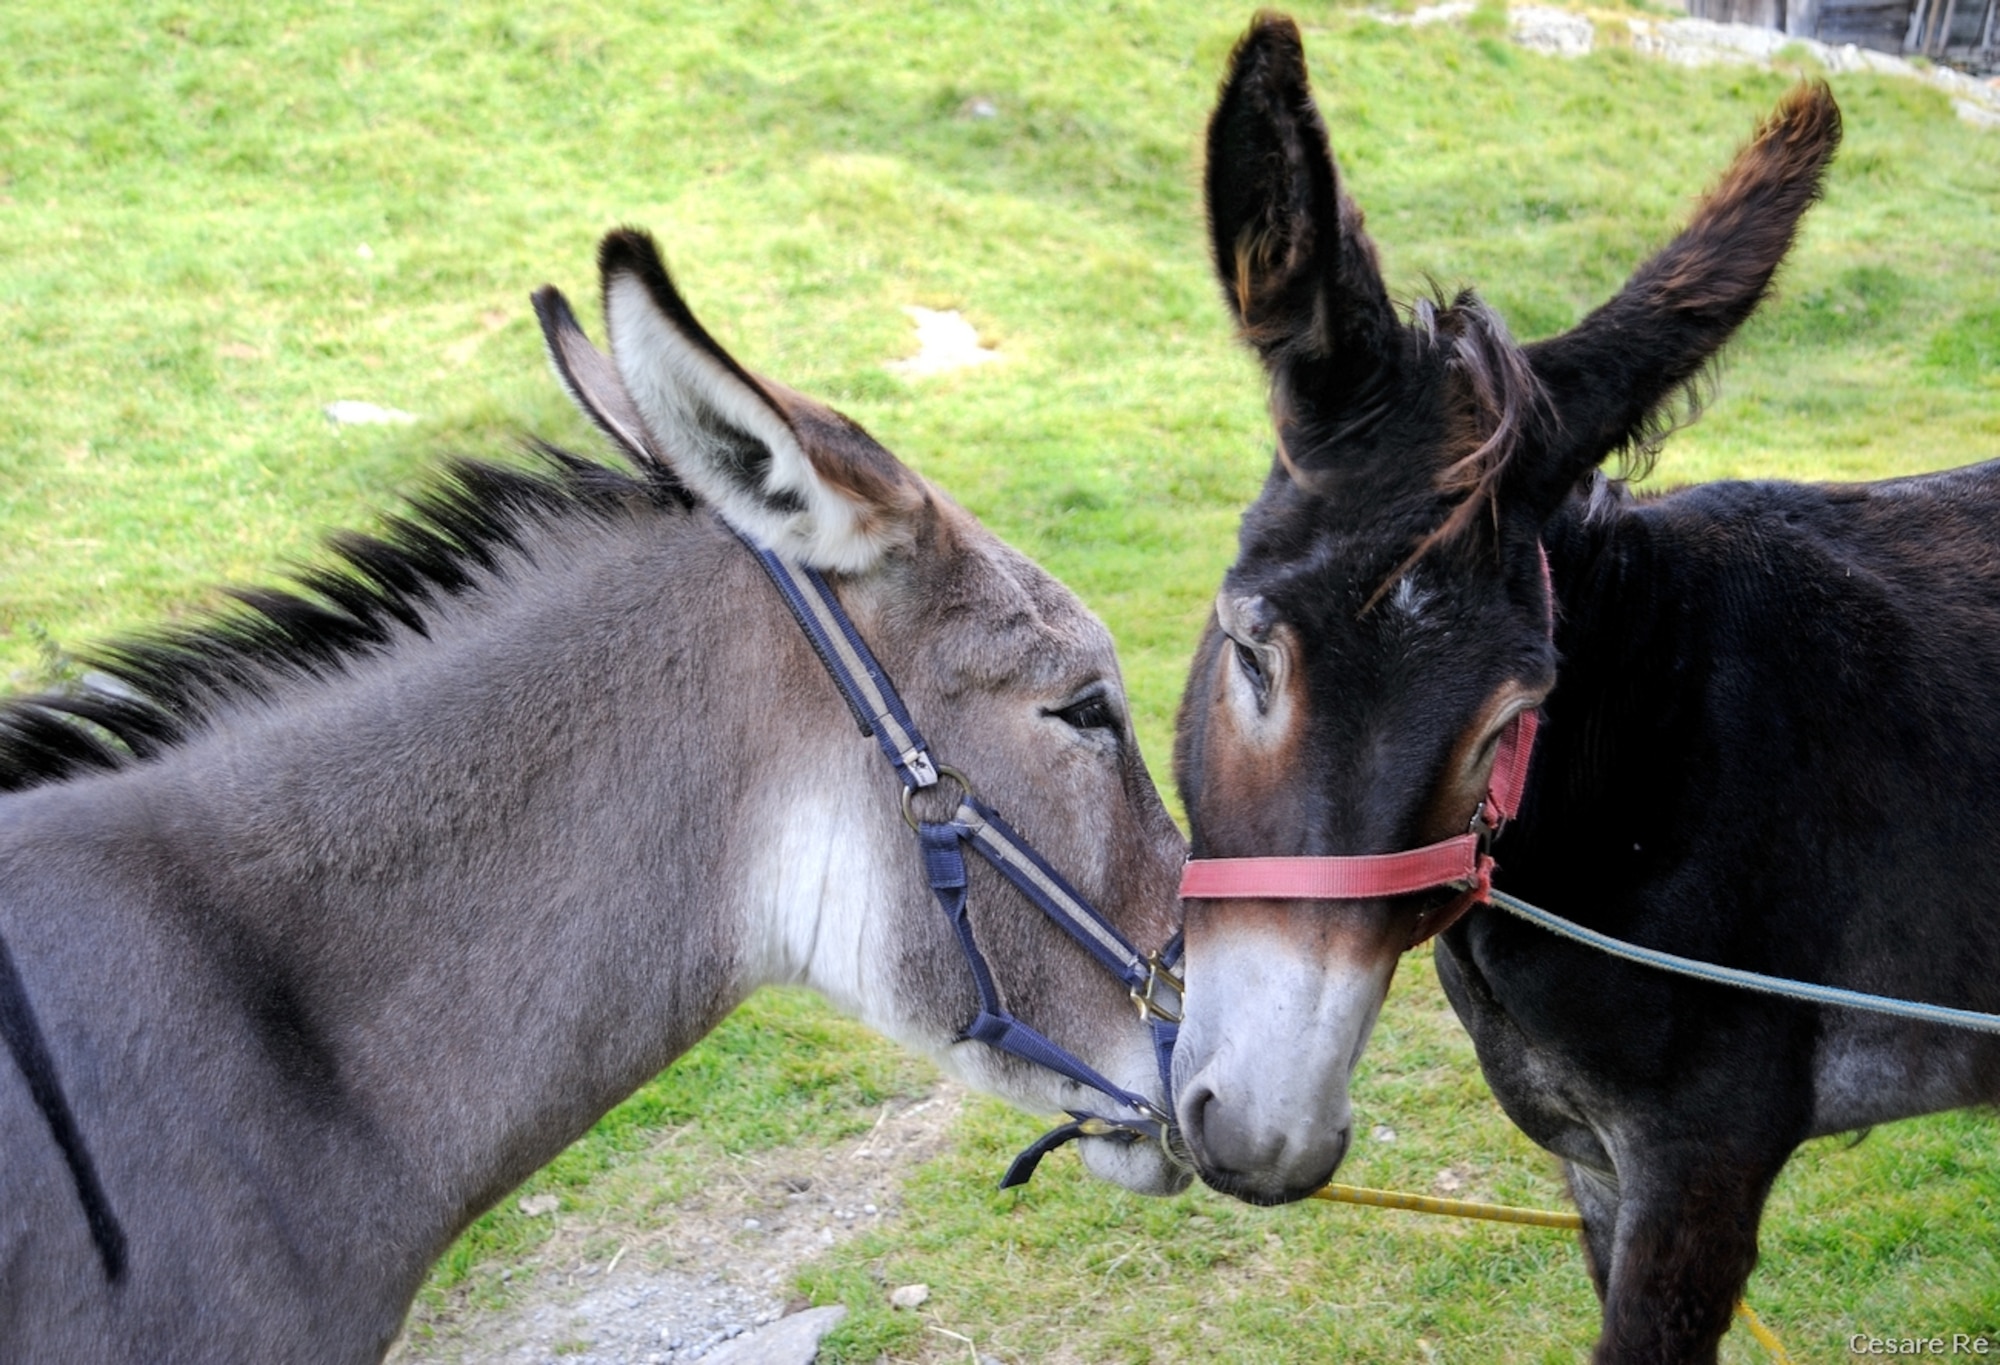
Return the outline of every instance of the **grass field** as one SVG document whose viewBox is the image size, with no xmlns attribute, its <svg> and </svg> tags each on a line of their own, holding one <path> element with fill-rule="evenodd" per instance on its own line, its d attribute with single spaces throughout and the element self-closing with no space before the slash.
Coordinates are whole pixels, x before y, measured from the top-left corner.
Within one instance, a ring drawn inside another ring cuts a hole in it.
<svg viewBox="0 0 2000 1365">
<path fill-rule="evenodd" d="M 523 431 L 588 443 L 544 367 L 525 295 L 547 280 L 588 301 L 596 237 L 621 222 L 653 229 L 702 317 L 748 364 L 832 401 L 1080 591 L 1118 635 L 1145 745 L 1161 775 L 1186 654 L 1269 454 L 1258 373 L 1231 341 L 1202 253 L 1199 135 L 1243 11 L 1170 3 L 830 4 L 192 4 L 44 2 L 0 11 L 0 681 L 22 688 L 61 671 L 78 646 L 212 602 L 208 584 L 266 580 L 330 528 L 369 521 L 445 450 L 503 451 Z M 981 1104 L 946 1157 L 917 1173 L 906 1217 L 829 1255 L 804 1288 L 857 1311 L 831 1344 L 844 1360 L 964 1358 L 965 1347 L 881 1306 L 880 1282 L 928 1281 L 928 1318 L 1009 1361 L 1573 1360 L 1593 1337 L 1595 1308 L 1570 1238 L 1331 1207 L 1257 1211 L 1202 1193 L 1150 1203 L 1086 1182 L 1059 1156 L 1024 1196 L 992 1194 L 992 1179 L 1037 1122 Z M 1666 233 L 1794 75 L 1655 65 L 1616 45 L 1619 11 L 1600 14 L 1601 51 L 1567 62 L 1514 49 L 1498 10 L 1415 31 L 1315 3 L 1298 7 L 1334 140 L 1400 292 L 1476 282 L 1525 337 L 1572 324 Z M 2000 135 L 1960 124 L 1938 91 L 1887 77 L 1837 76 L 1848 140 L 1773 306 L 1747 328 L 1704 420 L 1668 445 L 1660 478 L 1878 476 L 2000 454 Z M 2000 1333 L 2000 1124 L 1966 1114 L 1811 1146 L 1780 1183 L 1750 1299 L 1803 1361 L 1840 1358 L 1849 1334 Z M 817 1007 L 782 995 L 754 1003 L 538 1180 L 584 1202 L 627 1153 L 678 1135 L 694 1157 L 849 1132 L 926 1073 Z M 1446 1170 L 1472 1195 L 1547 1206 L 1560 1198 L 1552 1164 L 1498 1115 L 1422 956 L 1408 961 L 1356 1088 L 1363 1141 L 1343 1178 L 1428 1190 Z M 1006 363 L 908 383 L 881 368 L 913 347 L 906 304 L 962 309 Z M 536 1229 L 510 1210 L 486 1218 L 440 1271 L 440 1293 L 531 1244 Z M 331 427 L 323 405 L 365 399 L 422 415 L 410 429 Z M 1728 1359 L 1761 1358 L 1733 1333 Z"/>
</svg>

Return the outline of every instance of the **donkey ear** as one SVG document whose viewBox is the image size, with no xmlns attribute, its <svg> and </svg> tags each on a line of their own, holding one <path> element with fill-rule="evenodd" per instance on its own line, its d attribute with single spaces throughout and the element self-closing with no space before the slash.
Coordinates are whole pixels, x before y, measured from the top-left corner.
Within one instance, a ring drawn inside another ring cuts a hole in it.
<svg viewBox="0 0 2000 1365">
<path fill-rule="evenodd" d="M 649 235 L 623 229 L 604 238 L 599 259 L 613 364 L 648 439 L 686 485 L 741 532 L 798 562 L 829 571 L 863 572 L 906 534 L 925 501 L 921 482 L 857 425 L 825 406 L 747 371 L 703 330 L 673 285 Z"/>
<path fill-rule="evenodd" d="M 1824 173 L 1840 142 L 1842 120 L 1832 94 L 1823 81 L 1796 87 L 1763 124 L 1678 237 L 1638 270 L 1619 293 L 1569 332 L 1527 347 L 1530 362 L 1547 391 L 1562 435 L 1549 449 L 1545 464 L 1521 471 L 1534 485 L 1529 495 L 1552 507 L 1588 471 L 1616 450 L 1656 443 L 1667 425 L 1663 414 L 1677 392 L 1698 382 L 1705 366 L 1762 301 L 1807 209 L 1821 196 Z"/>
<path fill-rule="evenodd" d="M 1271 366 L 1293 357 L 1367 364 L 1380 354 L 1396 322 L 1372 244 L 1362 229 L 1362 213 L 1341 187 L 1325 129 L 1312 97 L 1300 33 L 1289 18 L 1261 12 L 1237 45 L 1208 130 L 1206 192 L 1213 256 L 1227 302 L 1247 339 Z"/>
<path fill-rule="evenodd" d="M 565 296 L 552 285 L 545 285 L 531 296 L 554 372 L 575 404 L 631 458 L 643 464 L 666 465 L 612 362 L 589 341 Z"/>
</svg>

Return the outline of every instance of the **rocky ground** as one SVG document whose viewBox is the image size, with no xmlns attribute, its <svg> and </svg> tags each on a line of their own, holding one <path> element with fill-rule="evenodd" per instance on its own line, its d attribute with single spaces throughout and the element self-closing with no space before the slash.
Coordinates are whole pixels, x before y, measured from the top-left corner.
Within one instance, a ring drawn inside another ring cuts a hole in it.
<svg viewBox="0 0 2000 1365">
<path fill-rule="evenodd" d="M 1915 63 L 1898 56 L 1848 45 L 1833 46 L 1764 28 L 1699 19 L 1623 18 L 1624 33 L 1610 34 L 1588 15 L 1545 5 L 1514 5 L 1508 11 L 1511 37 L 1521 46 L 1553 56 L 1580 57 L 1609 41 L 1622 41 L 1638 52 L 1680 65 L 1816 63 L 1829 72 L 1872 71 L 1937 85 L 1948 93 L 1960 118 L 1979 127 L 2000 129 L 2000 76 L 1973 76 L 1942 65 Z M 1376 14 L 1382 22 L 1420 26 L 1433 23 L 1462 21 L 1474 12 L 1474 0 L 1444 0 L 1406 14 Z"/>
<path fill-rule="evenodd" d="M 964 1099 L 960 1089 L 943 1083 L 926 1097 L 887 1110 L 867 1137 L 831 1148 L 791 1148 L 728 1159 L 699 1198 L 684 1202 L 656 1231 L 636 1232 L 574 1220 L 560 1223 L 535 1259 L 513 1274 L 500 1310 L 419 1308 L 388 1362 L 394 1365 L 712 1365 L 781 1365 L 812 1360 L 814 1342 L 836 1319 L 794 1320 L 805 1304 L 789 1300 L 794 1276 L 807 1261 L 860 1230 L 899 1214 L 903 1175 L 939 1151 Z M 586 1252 L 615 1244 L 610 1256 Z"/>
</svg>

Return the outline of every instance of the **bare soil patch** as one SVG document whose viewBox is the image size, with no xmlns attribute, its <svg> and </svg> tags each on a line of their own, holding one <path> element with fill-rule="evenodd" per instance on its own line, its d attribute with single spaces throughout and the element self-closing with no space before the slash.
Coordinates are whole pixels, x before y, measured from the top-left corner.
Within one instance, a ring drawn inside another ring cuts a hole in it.
<svg viewBox="0 0 2000 1365">
<path fill-rule="evenodd" d="M 507 1278 L 500 1307 L 479 1306 L 470 1287 L 441 1307 L 419 1304 L 387 1362 L 398 1365 L 683 1365 L 804 1305 L 791 1291 L 799 1269 L 833 1245 L 901 1211 L 903 1180 L 910 1170 L 939 1152 L 965 1098 L 958 1086 L 942 1082 L 923 1097 L 887 1105 L 873 1129 L 858 1141 L 718 1156 L 701 1194 L 627 1219 L 616 1207 L 594 1216 L 556 1213 L 557 1227 L 533 1259 L 494 1274 Z M 646 1157 L 641 1153 L 617 1173 L 621 1185 L 644 1187 Z"/>
</svg>

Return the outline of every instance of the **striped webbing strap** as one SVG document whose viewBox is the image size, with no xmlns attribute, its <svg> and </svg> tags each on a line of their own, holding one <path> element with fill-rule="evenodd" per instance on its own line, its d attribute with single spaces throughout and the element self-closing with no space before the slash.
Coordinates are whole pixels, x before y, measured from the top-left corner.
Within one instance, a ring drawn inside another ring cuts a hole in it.
<svg viewBox="0 0 2000 1365">
<path fill-rule="evenodd" d="M 963 849 L 968 844 L 1050 919 L 1122 982 L 1145 1009 L 1164 1082 L 1179 1019 L 1154 995 L 1163 979 L 1177 989 L 1171 968 L 1178 955 L 1177 943 L 1158 962 L 1147 959 L 1080 893 L 994 811 L 966 789 L 949 821 L 911 821 L 918 833 L 930 885 L 956 935 L 980 996 L 980 1011 L 961 1035 L 1044 1067 L 1106 1095 L 1139 1117 L 1113 1119 L 1072 1111 L 1075 1121 L 1046 1136 L 1018 1158 L 1002 1186 L 1026 1182 L 1043 1153 L 1074 1137 L 1162 1138 L 1167 1118 L 1146 1098 L 1116 1085 L 1066 1049 L 1015 1017 L 1006 1007 L 967 916 Z M 909 793 L 937 785 L 942 774 L 958 775 L 938 764 L 895 688 L 819 570 L 789 560 L 737 532 L 781 594 L 865 734 L 873 736 Z"/>
</svg>

